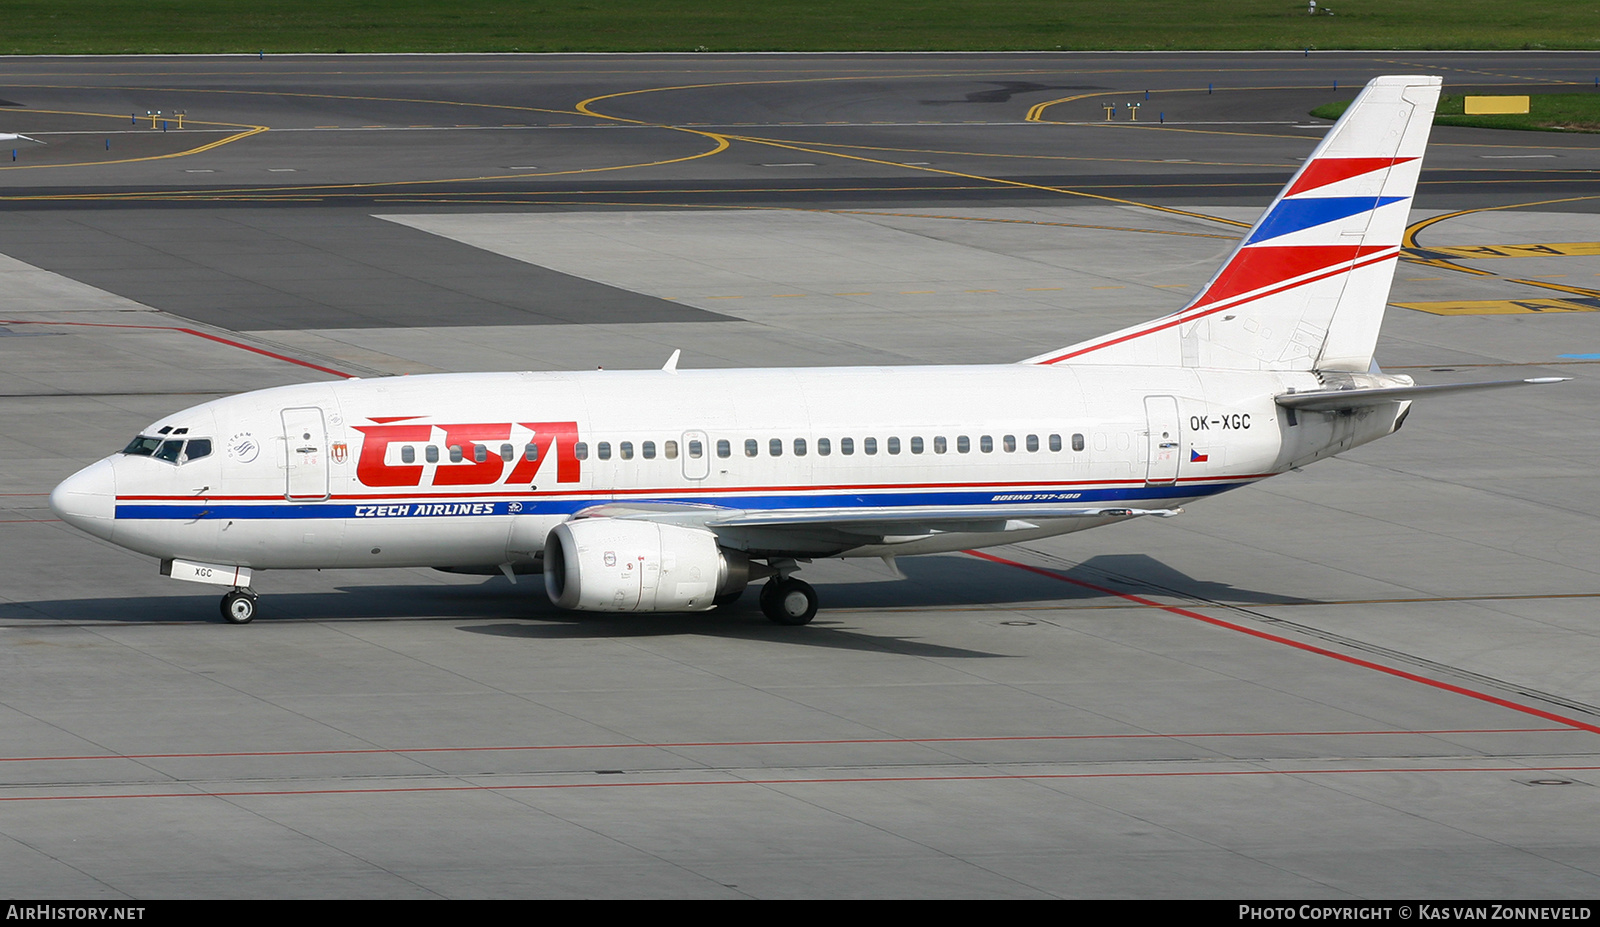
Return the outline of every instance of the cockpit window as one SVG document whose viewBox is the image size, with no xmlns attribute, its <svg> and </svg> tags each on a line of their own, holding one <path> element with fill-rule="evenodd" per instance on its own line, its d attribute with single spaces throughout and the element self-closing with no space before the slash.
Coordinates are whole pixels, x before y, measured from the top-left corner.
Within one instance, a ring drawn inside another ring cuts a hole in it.
<svg viewBox="0 0 1600 927">
<path fill-rule="evenodd" d="M 212 452 L 212 440 L 202 438 L 190 439 L 186 442 L 183 438 L 169 439 L 142 435 L 136 437 L 121 453 L 132 456 L 150 456 L 172 463 L 182 463 L 209 456 Z"/>
</svg>

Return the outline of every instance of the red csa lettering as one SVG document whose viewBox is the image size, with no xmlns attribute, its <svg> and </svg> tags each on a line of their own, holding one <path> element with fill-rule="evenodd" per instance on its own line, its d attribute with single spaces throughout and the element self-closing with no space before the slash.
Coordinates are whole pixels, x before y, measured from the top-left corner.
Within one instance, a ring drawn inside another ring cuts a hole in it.
<svg viewBox="0 0 1600 927">
<path fill-rule="evenodd" d="M 396 442 L 426 443 L 431 435 L 431 427 L 427 425 L 375 425 L 371 426 L 353 426 L 364 438 L 356 469 L 357 478 L 362 484 L 375 487 L 419 485 L 424 466 L 389 466 L 384 463 L 389 444 Z"/>
<path fill-rule="evenodd" d="M 440 465 L 435 471 L 432 483 L 437 486 L 483 485 L 497 483 L 504 471 L 505 463 L 499 455 L 499 447 L 493 448 L 482 464 L 473 460 L 473 444 L 478 443 L 504 443 L 509 437 L 511 428 L 510 424 L 456 424 L 440 426 L 446 431 L 445 446 L 462 448 L 464 462 L 460 464 Z"/>
<path fill-rule="evenodd" d="M 576 422 L 548 422 L 544 423 L 518 423 L 534 432 L 531 439 L 538 448 L 538 460 L 528 462 L 525 453 L 511 472 L 508 483 L 530 482 L 548 457 L 555 457 L 557 461 L 556 483 L 570 483 L 579 482 L 581 477 L 581 463 L 574 454 L 574 445 L 579 441 Z"/>
<path fill-rule="evenodd" d="M 445 432 L 444 447 L 461 447 L 463 463 L 440 463 L 435 465 L 432 486 L 489 485 L 499 483 L 507 470 L 498 445 L 508 443 L 512 428 L 510 424 L 478 423 L 474 424 L 418 425 L 379 424 L 353 427 L 364 436 L 356 468 L 357 480 L 368 487 L 420 486 L 425 465 L 391 465 L 386 463 L 389 445 L 396 443 L 428 444 L 436 426 Z M 581 481 L 581 462 L 573 455 L 578 433 L 576 422 L 518 423 L 533 433 L 529 440 L 538 447 L 538 459 L 526 460 L 525 447 L 517 448 L 517 464 L 511 469 L 508 482 L 531 482 L 546 460 L 556 457 L 556 483 L 573 483 Z M 489 445 L 489 454 L 482 463 L 475 461 L 472 449 L 475 444 Z"/>
</svg>

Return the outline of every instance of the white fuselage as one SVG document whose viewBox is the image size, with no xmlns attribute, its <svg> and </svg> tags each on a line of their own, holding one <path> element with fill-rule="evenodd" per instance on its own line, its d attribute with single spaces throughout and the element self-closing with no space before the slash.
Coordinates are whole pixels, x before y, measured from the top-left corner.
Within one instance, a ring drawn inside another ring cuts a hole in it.
<svg viewBox="0 0 1600 927">
<path fill-rule="evenodd" d="M 115 543 L 155 557 L 266 569 L 423 566 L 487 568 L 536 560 L 552 527 L 599 504 L 684 504 L 741 510 L 991 508 L 1117 506 L 1171 508 L 1272 475 L 1390 433 L 1405 403 L 1356 412 L 1289 414 L 1274 404 L 1275 395 L 1319 388 L 1316 374 L 1158 367 L 1004 365 L 1000 366 L 459 374 L 316 383 L 265 390 L 202 404 L 162 419 L 141 434 L 211 440 L 210 454 L 180 462 L 118 453 L 89 469 L 76 490 L 108 492 L 110 504 L 73 522 Z M 947 551 L 1063 533 L 1105 523 L 1109 519 L 1038 517 L 967 530 L 927 530 L 852 544 L 830 535 L 744 533 L 738 542 L 753 556 L 876 556 Z"/>
</svg>

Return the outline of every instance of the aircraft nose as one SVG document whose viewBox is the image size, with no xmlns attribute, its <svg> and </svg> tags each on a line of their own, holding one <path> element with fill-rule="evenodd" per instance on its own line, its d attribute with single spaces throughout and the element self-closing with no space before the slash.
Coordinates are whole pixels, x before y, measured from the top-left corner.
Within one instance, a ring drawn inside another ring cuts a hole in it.
<svg viewBox="0 0 1600 927">
<path fill-rule="evenodd" d="M 92 464 L 60 483 L 50 494 L 49 503 L 51 510 L 66 523 L 97 537 L 110 540 L 114 526 L 115 494 L 115 479 L 112 459 L 105 459 Z"/>
</svg>

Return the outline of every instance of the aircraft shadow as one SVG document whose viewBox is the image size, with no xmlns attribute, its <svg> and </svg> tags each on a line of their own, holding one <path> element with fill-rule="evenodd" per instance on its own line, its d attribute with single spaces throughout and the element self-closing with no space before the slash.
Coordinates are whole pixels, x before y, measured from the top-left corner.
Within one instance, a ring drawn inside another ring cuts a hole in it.
<svg viewBox="0 0 1600 927">
<path fill-rule="evenodd" d="M 561 611 L 548 602 L 538 576 L 525 576 L 516 587 L 499 576 L 474 584 L 349 585 L 328 592 L 264 592 L 261 620 L 447 620 L 495 618 L 541 622 L 535 626 L 495 626 L 503 630 L 480 632 L 512 634 L 507 628 L 523 628 L 524 636 L 614 636 L 686 633 L 791 638 L 841 622 L 832 611 L 1000 606 L 1023 603 L 1118 604 L 1122 600 L 1091 588 L 980 559 L 958 555 L 909 558 L 899 563 L 904 579 L 872 575 L 866 570 L 833 562 L 818 563 L 801 574 L 816 585 L 823 604 L 818 617 L 807 630 L 770 625 L 759 612 L 754 585 L 736 604 L 713 612 L 684 615 L 634 615 Z M 137 597 L 120 596 L 0 603 L 0 622 L 219 623 L 217 604 L 221 591 L 196 588 L 183 594 Z M 1160 594 L 1233 604 L 1307 603 L 1315 600 L 1238 588 L 1222 582 L 1191 577 L 1146 554 L 1099 555 L 1057 572 L 1062 577 L 1137 594 Z"/>
</svg>

